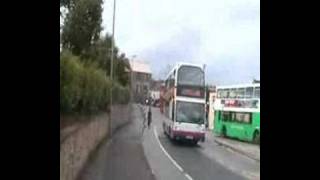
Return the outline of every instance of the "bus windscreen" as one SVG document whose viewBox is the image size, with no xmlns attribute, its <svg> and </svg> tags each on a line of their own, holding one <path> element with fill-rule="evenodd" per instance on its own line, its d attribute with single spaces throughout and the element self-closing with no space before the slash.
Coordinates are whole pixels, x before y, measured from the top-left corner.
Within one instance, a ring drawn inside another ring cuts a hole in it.
<svg viewBox="0 0 320 180">
<path fill-rule="evenodd" d="M 179 68 L 178 75 L 178 83 L 177 81 L 178 86 L 181 85 L 199 86 L 204 86 L 204 73 L 201 68 L 197 67 L 189 66 L 182 66 Z"/>
<path fill-rule="evenodd" d="M 176 122 L 194 123 L 199 124 L 203 124 L 204 122 L 205 117 L 204 116 L 204 104 L 187 102 L 179 101 L 177 101 L 176 112 Z"/>
</svg>

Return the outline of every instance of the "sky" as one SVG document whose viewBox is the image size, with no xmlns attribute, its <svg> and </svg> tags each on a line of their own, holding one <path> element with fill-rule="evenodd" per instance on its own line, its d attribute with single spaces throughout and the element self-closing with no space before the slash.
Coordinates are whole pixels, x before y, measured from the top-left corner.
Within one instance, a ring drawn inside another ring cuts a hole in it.
<svg viewBox="0 0 320 180">
<path fill-rule="evenodd" d="M 206 83 L 216 85 L 222 85 L 244 83 L 250 83 L 254 79 L 260 79 L 260 0 L 146 0 L 117 0 L 116 5 L 115 36 L 115 41 L 121 52 L 125 53 L 127 57 L 136 56 L 135 59 L 145 61 L 149 63 L 153 72 L 152 76 L 156 79 L 165 77 L 165 70 L 168 64 L 172 65 L 178 62 L 186 62 L 206 64 Z M 108 33 L 112 34 L 112 24 L 113 0 L 104 0 L 103 22 L 102 24 L 104 28 L 103 34 Z"/>
</svg>

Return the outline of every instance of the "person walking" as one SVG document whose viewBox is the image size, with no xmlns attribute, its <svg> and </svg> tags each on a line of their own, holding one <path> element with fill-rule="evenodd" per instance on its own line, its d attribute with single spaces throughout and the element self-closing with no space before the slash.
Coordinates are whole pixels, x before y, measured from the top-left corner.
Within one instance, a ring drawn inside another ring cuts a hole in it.
<svg viewBox="0 0 320 180">
<path fill-rule="evenodd" d="M 147 119 L 148 129 L 150 129 L 150 127 L 152 120 L 152 116 L 151 105 L 149 105 L 149 109 L 147 115 Z"/>
</svg>

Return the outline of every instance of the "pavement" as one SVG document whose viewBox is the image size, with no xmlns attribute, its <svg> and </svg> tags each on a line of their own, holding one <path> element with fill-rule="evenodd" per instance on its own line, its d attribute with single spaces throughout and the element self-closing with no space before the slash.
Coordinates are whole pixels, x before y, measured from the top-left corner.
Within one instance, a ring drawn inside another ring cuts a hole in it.
<svg viewBox="0 0 320 180">
<path fill-rule="evenodd" d="M 217 143 L 233 150 L 250 158 L 259 162 L 260 162 L 260 147 L 257 145 L 256 145 L 249 143 L 236 140 L 233 139 L 220 137 L 216 135 L 209 131 L 207 134 Z"/>
<path fill-rule="evenodd" d="M 133 111 L 131 115 L 131 119 L 129 123 L 123 126 L 115 131 L 111 140 L 104 140 L 100 146 L 89 161 L 85 168 L 84 168 L 79 176 L 78 180 L 122 180 L 126 179 L 135 180 L 155 180 L 154 176 L 149 166 L 144 154 L 144 150 L 141 142 L 141 133 L 142 117 L 141 112 L 137 106 L 133 106 Z"/>
</svg>

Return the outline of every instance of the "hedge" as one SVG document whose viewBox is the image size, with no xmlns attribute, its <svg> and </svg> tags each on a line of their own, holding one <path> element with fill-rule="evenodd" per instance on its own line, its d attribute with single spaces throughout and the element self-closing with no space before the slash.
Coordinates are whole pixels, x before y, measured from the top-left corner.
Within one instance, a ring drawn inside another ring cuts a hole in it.
<svg viewBox="0 0 320 180">
<path fill-rule="evenodd" d="M 92 63 L 87 63 L 91 61 L 85 61 L 76 56 L 73 55 L 69 52 L 63 52 L 60 57 L 60 112 L 65 113 L 82 112 L 89 113 L 107 109 L 109 103 L 109 99 L 111 83 L 110 79 L 106 76 L 106 72 L 98 67 L 97 65 Z M 119 103 L 124 104 L 129 102 L 130 96 L 130 91 L 128 87 L 124 87 L 119 84 L 116 80 L 113 84 L 114 85 L 113 94 L 113 103 Z"/>
</svg>

